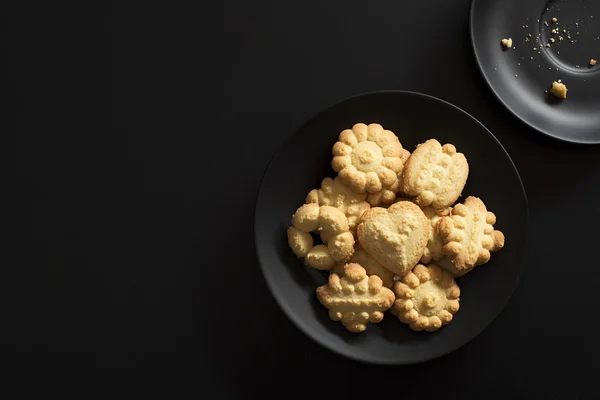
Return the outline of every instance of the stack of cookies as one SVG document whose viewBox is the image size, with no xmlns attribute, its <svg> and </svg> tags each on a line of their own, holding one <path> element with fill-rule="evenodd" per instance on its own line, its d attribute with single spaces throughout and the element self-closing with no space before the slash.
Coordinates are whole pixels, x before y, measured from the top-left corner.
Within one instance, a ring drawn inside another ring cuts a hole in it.
<svg viewBox="0 0 600 400">
<path fill-rule="evenodd" d="M 333 148 L 332 168 L 338 173 L 336 179 L 324 178 L 320 189 L 313 189 L 292 217 L 292 225 L 287 232 L 290 249 L 309 267 L 330 272 L 328 283 L 316 289 L 318 299 L 329 311 L 330 319 L 341 322 L 351 332 L 364 332 L 368 323 L 379 323 L 388 309 L 401 322 L 418 331 L 435 331 L 450 322 L 459 308 L 460 290 L 454 278 L 465 275 L 477 266 L 489 261 L 492 253 L 504 247 L 504 235 L 494 228 L 496 217 L 479 198 L 470 196 L 456 205 L 468 178 L 469 168 L 466 157 L 451 144 L 441 144 L 433 138 L 417 146 L 412 154 L 403 148 L 397 136 L 377 123 L 367 124 L 359 123 L 341 132 Z"/>
</svg>

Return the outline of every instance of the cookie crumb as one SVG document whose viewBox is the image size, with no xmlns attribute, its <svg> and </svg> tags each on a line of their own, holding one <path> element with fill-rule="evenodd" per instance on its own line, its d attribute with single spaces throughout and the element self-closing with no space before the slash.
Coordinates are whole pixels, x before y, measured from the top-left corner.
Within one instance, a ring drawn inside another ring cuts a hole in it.
<svg viewBox="0 0 600 400">
<path fill-rule="evenodd" d="M 550 43 L 546 44 L 547 49 L 548 48 L 551 47 Z"/>
<path fill-rule="evenodd" d="M 590 59 L 590 63 L 589 61 L 590 66 L 595 66 L 597 62 L 598 61 L 594 59 Z"/>
<path fill-rule="evenodd" d="M 537 51 L 537 48 L 535 47 L 534 46 L 533 51 Z"/>
<path fill-rule="evenodd" d="M 556 81 L 554 81 L 550 90 L 550 93 L 557 98 L 566 99 L 568 90 L 566 86 L 560 80 Z"/>
<path fill-rule="evenodd" d="M 551 32 L 553 34 L 557 34 L 557 30 L 556 29 L 552 29 Z"/>
<path fill-rule="evenodd" d="M 501 43 L 503 47 L 508 48 L 512 47 L 512 38 L 507 38 L 509 39 L 503 38 L 505 39 L 502 39 Z"/>
<path fill-rule="evenodd" d="M 554 38 L 550 38 L 550 42 L 553 43 L 555 43 L 555 39 Z"/>
<path fill-rule="evenodd" d="M 558 21 L 559 20 L 555 17 L 553 17 L 552 20 L 553 23 L 557 23 Z"/>
</svg>

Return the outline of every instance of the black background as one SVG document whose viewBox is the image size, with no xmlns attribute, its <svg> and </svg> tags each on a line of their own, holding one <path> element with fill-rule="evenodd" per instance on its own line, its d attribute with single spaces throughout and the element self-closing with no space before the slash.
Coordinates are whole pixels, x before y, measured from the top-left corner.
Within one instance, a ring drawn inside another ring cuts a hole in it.
<svg viewBox="0 0 600 400">
<path fill-rule="evenodd" d="M 145 389 L 174 378 L 190 382 L 204 398 L 248 398 L 274 392 L 286 397 L 346 396 L 354 392 L 388 397 L 483 398 L 492 394 L 502 398 L 590 398 L 594 393 L 600 348 L 597 338 L 598 294 L 597 227 L 600 222 L 599 147 L 584 147 L 551 140 L 527 128 L 502 107 L 487 88 L 475 64 L 468 37 L 468 0 L 247 2 L 237 0 L 219 3 L 183 2 L 145 2 L 135 6 L 124 2 L 19 4 L 19 10 L 3 8 L 2 47 L 8 50 L 6 84 L 10 105 L 3 113 L 11 163 L 5 189 L 5 261 L 0 269 L 1 360 L 11 371 L 37 371 L 65 378 L 111 368 L 159 375 L 161 380 L 146 380 Z M 530 203 L 531 233 L 525 269 L 514 296 L 497 320 L 473 342 L 440 360 L 411 367 L 376 367 L 345 360 L 312 342 L 292 325 L 268 292 L 256 260 L 253 244 L 253 206 L 262 174 L 279 144 L 308 117 L 349 95 L 380 89 L 407 89 L 437 96 L 465 109 L 489 128 L 507 149 L 521 174 Z"/>
</svg>

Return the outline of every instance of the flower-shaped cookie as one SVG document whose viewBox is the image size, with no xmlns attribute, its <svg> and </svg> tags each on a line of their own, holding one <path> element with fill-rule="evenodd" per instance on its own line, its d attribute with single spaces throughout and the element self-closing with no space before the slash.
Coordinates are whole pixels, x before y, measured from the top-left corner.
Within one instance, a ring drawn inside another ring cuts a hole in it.
<svg viewBox="0 0 600 400">
<path fill-rule="evenodd" d="M 384 286 L 390 288 L 393 286 L 393 282 L 394 273 L 391 271 L 385 268 L 371 256 L 363 250 L 359 243 L 355 249 L 355 251 L 349 262 L 358 264 L 364 268 L 368 276 L 375 275 L 381 278 Z M 344 277 L 344 269 L 345 263 L 339 263 L 331 269 L 331 273 L 335 273 L 341 277 Z"/>
<path fill-rule="evenodd" d="M 346 129 L 339 134 L 339 141 L 334 144 L 332 166 L 343 183 L 347 184 L 352 190 L 358 193 L 378 193 L 384 188 L 390 188 L 397 180 L 397 174 L 403 169 L 402 154 L 403 148 L 395 134 L 388 130 L 384 130 L 380 124 L 372 124 L 368 126 L 362 123 L 358 123 L 353 126 L 352 130 Z"/>
<path fill-rule="evenodd" d="M 426 330 L 430 332 L 438 330 L 442 325 L 446 325 L 453 319 L 453 315 L 459 310 L 460 291 L 451 274 L 434 265 L 426 267 L 419 263 L 413 270 L 403 277 L 401 282 L 394 283 L 395 301 L 391 311 L 401 322 L 409 324 L 410 328 L 416 331 Z"/>
<path fill-rule="evenodd" d="M 402 191 L 411 196 L 416 196 L 416 202 L 423 207 L 432 205 L 437 211 L 451 206 L 458 199 L 466 183 L 469 171 L 469 167 L 465 156 L 461 153 L 457 153 L 455 146 L 449 144 L 441 145 L 436 139 L 430 139 L 418 146 L 407 161 L 402 174 Z"/>
<path fill-rule="evenodd" d="M 402 188 L 401 182 L 402 171 L 406 162 L 411 155 L 410 151 L 403 149 L 401 153 L 401 159 L 403 167 L 401 169 L 397 174 L 397 181 L 388 188 L 384 188 L 380 191 L 376 193 L 369 193 L 367 200 L 372 206 L 376 206 L 382 204 L 390 205 L 394 202 L 397 197 L 397 194 L 401 192 Z"/>
<path fill-rule="evenodd" d="M 364 250 L 386 268 L 399 275 L 403 276 L 413 268 L 421 258 L 429 238 L 430 224 L 422 210 L 416 205 L 409 201 L 400 201 L 387 208 L 373 207 L 364 214 L 362 220 L 357 229 L 357 234 L 360 243 Z"/>
<path fill-rule="evenodd" d="M 296 256 L 304 259 L 308 266 L 318 269 L 330 269 L 337 262 L 349 260 L 353 254 L 355 241 L 353 236 L 349 229 L 347 218 L 339 209 L 329 206 L 320 206 L 311 202 L 300 207 L 292 217 L 292 226 L 288 230 L 288 243 Z M 327 245 L 321 245 L 313 246 L 313 241 L 309 232 L 325 232 L 329 238 Z"/>
<path fill-rule="evenodd" d="M 495 230 L 493 226 L 496 222 L 496 217 L 492 212 L 488 212 L 484 203 L 478 197 L 468 196 L 464 203 L 455 205 L 450 216 L 445 216 L 439 221 L 438 232 L 444 244 L 443 251 L 449 258 L 453 267 L 451 271 L 455 276 L 462 276 L 478 265 L 484 264 L 490 260 L 491 253 L 502 248 L 505 240 L 504 235 L 501 231 Z"/>
<path fill-rule="evenodd" d="M 357 264 L 351 263 L 345 265 L 343 278 L 334 273 L 329 276 L 328 284 L 317 288 L 316 292 L 318 300 L 329 310 L 329 316 L 332 320 L 341 322 L 351 332 L 359 333 L 366 330 L 368 322 L 377 323 L 382 321 L 384 314 L 392 305 L 395 299 L 394 294 L 391 290 L 383 286 L 382 280 L 377 275 L 367 276 L 365 269 Z"/>
<path fill-rule="evenodd" d="M 321 182 L 321 189 L 314 189 L 306 196 L 306 203 L 315 203 L 321 206 L 329 206 L 336 207 L 346 215 L 351 232 L 355 233 L 358 224 L 364 212 L 370 208 L 370 204 L 365 201 L 367 194 L 362 194 L 356 193 L 340 181 L 339 176 L 334 179 L 326 178 Z M 322 237 L 324 243 L 328 243 L 328 239 Z"/>
</svg>

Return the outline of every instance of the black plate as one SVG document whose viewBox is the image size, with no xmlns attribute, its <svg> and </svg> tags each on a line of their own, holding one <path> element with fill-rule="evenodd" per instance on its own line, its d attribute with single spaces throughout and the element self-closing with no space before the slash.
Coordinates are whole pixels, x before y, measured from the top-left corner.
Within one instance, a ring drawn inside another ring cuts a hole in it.
<svg viewBox="0 0 600 400">
<path fill-rule="evenodd" d="M 547 1 L 542 0 L 471 0 L 470 25 L 471 39 L 477 61 L 485 79 L 494 93 L 509 110 L 527 124 L 541 132 L 558 139 L 577 143 L 594 144 L 600 143 L 600 61 L 594 68 L 589 65 L 590 59 L 600 60 L 600 1 L 592 0 Z M 565 100 L 560 100 L 548 94 L 553 81 L 563 80 L 569 90 Z M 501 39 L 509 37 L 513 39 L 513 49 L 504 50 L 501 45 Z M 550 38 L 557 41 L 546 48 Z M 550 33 L 558 27 L 561 34 Z M 558 19 L 557 23 L 552 22 L 553 17 Z"/>
<path fill-rule="evenodd" d="M 268 166 L 258 194 L 255 215 L 255 243 L 259 262 L 269 287 L 278 303 L 295 324 L 314 340 L 340 354 L 363 361 L 387 364 L 410 364 L 439 357 L 462 346 L 482 332 L 500 312 L 512 294 L 522 268 L 521 257 L 525 245 L 528 216 L 526 196 L 517 170 L 503 147 L 485 127 L 467 113 L 448 103 L 430 96 L 410 92 L 390 91 L 364 94 L 348 99 L 325 110 L 304 125 L 283 143 Z M 315 288 L 326 283 L 326 274 L 305 266 L 294 255 L 287 245 L 286 231 L 290 224 L 291 216 L 311 189 L 319 187 L 322 178 L 336 175 L 331 168 L 331 149 L 340 131 L 362 121 L 367 123 L 378 122 L 398 135 L 404 147 L 411 150 L 419 143 L 435 136 L 441 143 L 452 143 L 467 156 L 470 166 L 470 176 L 463 194 L 479 196 L 498 217 L 496 227 L 506 234 L 506 248 L 493 255 L 490 263 L 479 267 L 458 281 L 461 291 L 461 308 L 449 325 L 434 333 L 413 332 L 388 312 L 382 323 L 370 325 L 364 334 L 350 334 L 340 323 L 329 320 L 327 311 L 316 299 Z"/>
</svg>

